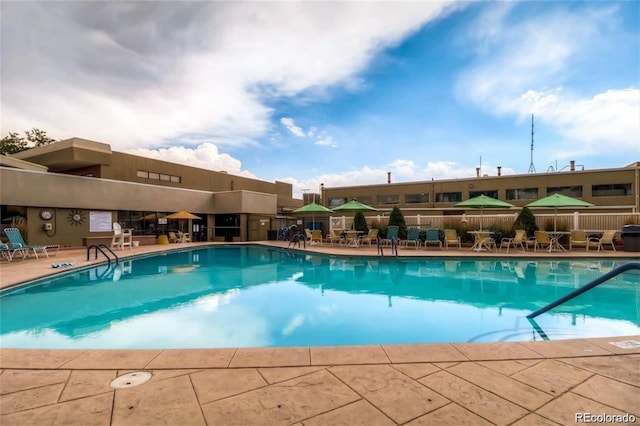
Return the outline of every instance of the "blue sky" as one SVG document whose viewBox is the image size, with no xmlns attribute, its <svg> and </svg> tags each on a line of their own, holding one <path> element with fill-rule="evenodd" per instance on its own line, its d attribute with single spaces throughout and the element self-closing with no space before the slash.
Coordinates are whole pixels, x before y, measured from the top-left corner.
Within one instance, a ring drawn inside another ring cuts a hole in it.
<svg viewBox="0 0 640 426">
<path fill-rule="evenodd" d="M 113 149 L 273 181 L 292 182 L 297 198 L 305 191 L 317 192 L 321 182 L 328 187 L 386 182 L 389 171 L 393 182 L 470 177 L 481 164 L 483 174 L 495 175 L 498 165 L 504 174 L 527 173 L 530 164 L 531 114 L 535 114 L 534 163 L 537 172 L 565 168 L 571 159 L 586 169 L 621 167 L 640 160 L 640 2 L 338 2 L 4 2 L 0 5 L 2 24 L 2 135 L 38 127 L 57 139 L 79 137 L 109 143 Z"/>
</svg>

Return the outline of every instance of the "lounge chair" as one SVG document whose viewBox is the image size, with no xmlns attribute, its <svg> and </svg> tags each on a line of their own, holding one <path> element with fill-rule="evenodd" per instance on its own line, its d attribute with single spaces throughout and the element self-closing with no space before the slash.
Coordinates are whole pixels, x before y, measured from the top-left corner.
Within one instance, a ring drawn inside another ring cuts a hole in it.
<svg viewBox="0 0 640 426">
<path fill-rule="evenodd" d="M 445 237 L 444 238 L 445 247 L 447 250 L 450 246 L 454 246 L 458 248 L 461 248 L 461 241 L 460 236 L 457 235 L 457 231 L 454 229 L 445 229 L 444 232 Z"/>
<path fill-rule="evenodd" d="M 12 250 L 8 245 L 4 243 L 0 243 L 0 256 L 3 258 L 7 259 L 8 263 L 12 261 L 13 255 L 16 251 L 17 250 Z"/>
<path fill-rule="evenodd" d="M 123 230 L 122 226 L 119 223 L 115 222 L 113 224 L 113 233 L 111 245 L 111 248 L 120 248 L 122 251 L 126 247 L 132 248 L 132 230 L 130 229 Z"/>
<path fill-rule="evenodd" d="M 398 226 L 392 225 L 393 226 L 388 226 L 386 236 L 385 238 L 381 239 L 381 244 L 384 245 L 388 244 L 388 245 L 392 246 L 397 245 L 398 236 L 399 228 Z"/>
<path fill-rule="evenodd" d="M 168 234 L 169 243 L 178 243 L 179 241 L 179 239 L 175 232 L 171 231 Z"/>
<path fill-rule="evenodd" d="M 38 258 L 38 252 L 45 255 L 48 259 L 47 245 L 28 245 L 24 240 L 18 228 L 5 228 L 4 232 L 9 240 L 9 247 L 14 253 L 18 251 L 22 252 L 25 258 L 32 250 L 35 257 Z"/>
<path fill-rule="evenodd" d="M 411 244 L 413 244 L 416 249 L 421 246 L 421 242 L 419 238 L 420 234 L 420 229 L 417 227 L 409 227 L 408 230 L 407 235 L 407 239 L 403 241 L 403 245 L 407 247 Z"/>
<path fill-rule="evenodd" d="M 426 230 L 425 237 L 425 249 L 428 248 L 429 243 L 430 244 L 436 244 L 441 248 L 443 247 L 441 242 L 439 233 L 439 229 L 435 228 L 429 228 Z"/>
<path fill-rule="evenodd" d="M 590 243 L 592 243 L 598 247 L 598 251 L 605 249 L 605 245 L 611 245 L 613 251 L 616 251 L 614 240 L 615 235 L 616 231 L 614 230 L 608 230 L 603 233 L 602 238 L 592 238 L 594 237 L 589 238 Z"/>
<path fill-rule="evenodd" d="M 511 247 L 515 248 L 520 247 L 523 251 L 527 250 L 525 244 L 527 235 L 525 229 L 518 229 L 515 233 L 515 237 L 511 238 L 506 237 L 501 240 L 500 244 L 500 248 L 506 248 L 508 253 Z"/>
<path fill-rule="evenodd" d="M 360 242 L 362 244 L 366 244 L 370 245 L 374 242 L 378 242 L 377 241 L 379 230 L 377 229 L 370 229 L 367 235 L 366 236 L 362 236 Z"/>
</svg>

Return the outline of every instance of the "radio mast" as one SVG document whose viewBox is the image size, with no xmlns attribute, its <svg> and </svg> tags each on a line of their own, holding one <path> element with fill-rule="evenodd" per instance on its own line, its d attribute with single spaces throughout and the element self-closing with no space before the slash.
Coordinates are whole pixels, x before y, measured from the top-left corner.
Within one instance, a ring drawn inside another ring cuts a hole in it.
<svg viewBox="0 0 640 426">
<path fill-rule="evenodd" d="M 531 158 L 528 173 L 535 173 L 535 167 L 533 161 L 534 138 L 534 116 L 532 113 L 531 128 L 531 137 L 530 158 Z"/>
</svg>

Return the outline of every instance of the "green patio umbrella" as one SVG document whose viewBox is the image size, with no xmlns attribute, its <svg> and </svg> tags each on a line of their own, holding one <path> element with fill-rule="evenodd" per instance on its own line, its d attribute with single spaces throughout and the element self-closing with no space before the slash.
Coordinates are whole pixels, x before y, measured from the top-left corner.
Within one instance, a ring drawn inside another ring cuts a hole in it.
<svg viewBox="0 0 640 426">
<path fill-rule="evenodd" d="M 481 213 L 480 222 L 480 230 L 482 230 L 483 212 L 483 208 L 505 208 L 516 207 L 511 204 L 482 194 L 482 195 L 477 196 L 456 204 L 455 207 L 479 208 Z"/>
<path fill-rule="evenodd" d="M 314 231 L 315 229 L 315 213 L 333 213 L 333 210 L 319 204 L 313 202 L 297 209 L 291 213 L 304 214 L 312 214 L 312 220 Z"/>
<path fill-rule="evenodd" d="M 377 211 L 377 209 L 373 207 L 363 203 L 356 201 L 354 198 L 353 200 L 337 207 L 333 209 L 335 212 L 352 212 Z"/>
<path fill-rule="evenodd" d="M 584 201 L 577 198 L 572 197 L 563 195 L 556 192 L 555 194 L 545 197 L 530 203 L 525 206 L 530 207 L 541 207 L 554 208 L 554 231 L 556 231 L 557 226 L 557 211 L 558 207 L 591 207 L 595 205 Z"/>
</svg>

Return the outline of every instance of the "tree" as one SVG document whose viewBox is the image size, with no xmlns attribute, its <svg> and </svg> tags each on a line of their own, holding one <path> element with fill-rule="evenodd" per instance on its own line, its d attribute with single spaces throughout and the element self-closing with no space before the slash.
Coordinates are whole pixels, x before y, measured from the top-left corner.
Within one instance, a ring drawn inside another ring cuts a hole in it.
<svg viewBox="0 0 640 426">
<path fill-rule="evenodd" d="M 26 137 L 20 137 L 18 133 L 14 132 L 10 132 L 8 136 L 6 136 L 0 140 L 0 154 L 14 154 L 34 147 L 38 147 L 50 144 L 56 142 L 55 139 L 48 137 L 45 131 L 33 127 L 31 130 L 25 132 Z"/>
<path fill-rule="evenodd" d="M 25 132 L 27 139 L 27 141 L 33 143 L 33 147 L 38 147 L 50 144 L 55 142 L 55 139 L 48 137 L 45 131 L 33 127 L 30 131 Z"/>
<path fill-rule="evenodd" d="M 363 212 L 356 212 L 354 216 L 354 229 L 357 231 L 362 231 L 364 235 L 368 234 L 369 231 L 365 216 Z"/>
<path fill-rule="evenodd" d="M 528 236 L 533 236 L 535 231 L 539 230 L 538 229 L 534 215 L 529 208 L 525 206 L 521 210 L 514 223 L 514 229 L 524 229 Z"/>
<path fill-rule="evenodd" d="M 0 154 L 14 154 L 28 149 L 27 143 L 24 138 L 20 137 L 18 133 L 10 132 L 8 136 L 6 136 L 0 140 Z"/>
<path fill-rule="evenodd" d="M 407 234 L 407 228 L 404 217 L 399 207 L 395 206 L 390 213 L 389 222 L 388 226 L 398 226 L 398 238 L 406 238 Z"/>
</svg>

